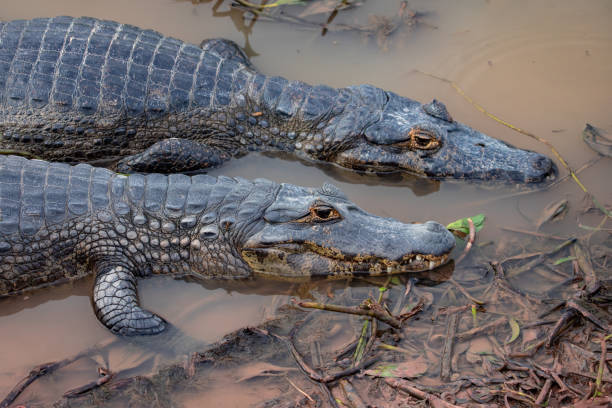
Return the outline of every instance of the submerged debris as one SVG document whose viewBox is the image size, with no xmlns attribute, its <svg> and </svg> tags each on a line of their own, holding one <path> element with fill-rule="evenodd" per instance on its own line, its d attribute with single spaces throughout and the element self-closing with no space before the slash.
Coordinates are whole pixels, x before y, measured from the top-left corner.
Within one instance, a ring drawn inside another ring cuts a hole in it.
<svg viewBox="0 0 612 408">
<path fill-rule="evenodd" d="M 612 139 L 604 135 L 601 130 L 587 123 L 585 128 L 583 131 L 583 139 L 586 144 L 592 149 L 597 152 L 603 155 L 608 157 L 612 157 Z"/>
<path fill-rule="evenodd" d="M 472 249 L 464 252 L 464 262 L 457 263 L 452 279 L 444 269 L 408 276 L 358 279 L 334 290 L 329 281 L 312 281 L 298 293 L 311 299 L 280 307 L 276 318 L 257 327 L 238 330 L 205 350 L 197 350 L 179 362 L 165 367 L 150 376 L 130 377 L 127 371 L 114 373 L 112 366 L 97 380 L 69 392 L 54 406 L 61 407 L 97 406 L 109 404 L 162 407 L 179 405 L 189 396 L 206 400 L 208 393 L 232 384 L 247 386 L 260 397 L 256 402 L 260 407 L 371 406 L 414 406 L 427 400 L 431 406 L 451 407 L 481 404 L 488 406 L 606 406 L 611 403 L 612 375 L 610 352 L 612 348 L 612 271 L 609 266 L 612 252 L 612 235 L 605 228 L 607 216 L 597 230 L 582 231 L 559 244 L 558 239 L 543 232 L 519 231 L 510 242 L 485 246 L 479 245 L 474 218 L 467 220 L 467 240 Z"/>
<path fill-rule="evenodd" d="M 247 2 L 243 0 L 236 0 L 231 7 L 252 14 L 257 20 L 290 24 L 294 27 L 303 29 L 320 30 L 323 36 L 331 32 L 336 33 L 345 32 L 359 34 L 365 38 L 375 38 L 379 47 L 384 50 L 388 49 L 391 36 L 402 30 L 411 30 L 420 25 L 432 28 L 437 28 L 425 22 L 423 14 L 410 9 L 406 0 L 400 1 L 398 11 L 394 16 L 370 15 L 367 23 L 351 23 L 335 21 L 340 13 L 360 6 L 362 2 L 346 0 L 317 0 L 309 1 L 305 7 L 294 14 L 287 10 L 284 6 L 292 6 L 291 11 L 306 2 L 291 0 L 284 0 L 266 4 L 258 4 Z"/>
<path fill-rule="evenodd" d="M 553 221 L 559 220 L 563 218 L 567 211 L 569 203 L 568 199 L 562 199 L 551 203 L 545 207 L 540 216 L 535 223 L 536 229 L 537 231 L 541 228 L 543 224 Z"/>
</svg>

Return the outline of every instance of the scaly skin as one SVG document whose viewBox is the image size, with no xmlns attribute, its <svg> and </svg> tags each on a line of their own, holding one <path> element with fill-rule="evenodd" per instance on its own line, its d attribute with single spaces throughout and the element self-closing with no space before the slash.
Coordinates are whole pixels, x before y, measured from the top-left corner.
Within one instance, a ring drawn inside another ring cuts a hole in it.
<svg viewBox="0 0 612 408">
<path fill-rule="evenodd" d="M 407 224 L 367 213 L 348 200 L 336 187 L 328 184 L 317 190 L 262 180 L 249 181 L 239 178 L 153 174 L 125 176 L 85 164 L 74 166 L 0 155 L 0 297 L 63 280 L 81 277 L 90 273 L 96 273 L 93 301 L 97 318 L 113 332 L 126 335 L 159 333 L 167 326 L 163 319 L 139 307 L 135 277 L 156 274 L 191 275 L 200 278 L 241 279 L 259 275 L 275 279 L 307 279 L 314 276 L 341 277 L 356 275 L 379 275 L 432 269 L 445 262 L 454 244 L 453 236 L 440 224 L 430 221 L 423 224 Z"/>
<path fill-rule="evenodd" d="M 88 18 L 57 17 L 52 19 L 19 20 L 0 24 L 0 149 L 24 152 L 49 160 L 115 164 L 120 172 L 186 172 L 220 165 L 229 158 L 255 151 L 288 151 L 305 160 L 330 162 L 351 169 L 378 172 L 406 171 L 436 178 L 462 178 L 476 180 L 502 180 L 520 183 L 540 182 L 554 173 L 555 167 L 549 159 L 536 153 L 515 148 L 452 120 L 443 103 L 435 101 L 425 105 L 369 85 L 335 89 L 322 85 L 313 85 L 259 74 L 235 44 L 226 40 L 208 40 L 200 48 L 149 30 Z"/>
</svg>

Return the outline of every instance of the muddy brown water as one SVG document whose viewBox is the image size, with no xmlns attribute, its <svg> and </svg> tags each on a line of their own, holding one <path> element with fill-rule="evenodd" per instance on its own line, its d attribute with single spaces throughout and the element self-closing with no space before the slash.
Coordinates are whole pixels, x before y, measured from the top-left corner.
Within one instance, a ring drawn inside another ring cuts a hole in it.
<svg viewBox="0 0 612 408">
<path fill-rule="evenodd" d="M 553 156 L 546 146 L 503 126 L 480 113 L 447 84 L 415 72 L 419 70 L 454 80 L 467 94 L 491 112 L 550 141 L 574 169 L 598 157 L 579 137 L 586 121 L 612 133 L 612 4 L 607 0 L 583 2 L 554 0 L 532 1 L 447 1 L 410 0 L 410 8 L 424 13 L 425 25 L 401 30 L 389 39 L 388 50 L 380 50 L 374 38 L 366 38 L 354 33 L 322 33 L 273 22 L 256 21 L 252 26 L 242 20 L 242 12 L 230 11 L 229 2 L 209 1 L 198 2 L 153 0 L 88 2 L 78 1 L 0 1 L 0 20 L 62 15 L 84 15 L 108 19 L 152 29 L 196 44 L 206 37 L 226 37 L 245 47 L 261 72 L 339 87 L 366 82 L 423 102 L 436 98 L 445 102 L 454 119 L 520 147 Z M 581 215 L 583 192 L 570 179 L 548 190 L 535 189 L 529 193 L 516 196 L 516 186 L 495 186 L 458 182 L 436 182 L 408 177 L 402 179 L 355 175 L 331 166 L 323 168 L 298 161 L 252 154 L 211 172 L 215 175 L 260 177 L 312 187 L 330 180 L 346 192 L 351 199 L 370 212 L 408 222 L 433 219 L 443 223 L 479 213 L 487 213 L 486 225 L 478 240 L 498 242 L 510 233 L 499 229 L 504 226 L 531 229 L 541 210 L 551 201 L 566 197 L 570 203 L 570 213 L 563 221 L 543 227 L 546 232 L 569 236 L 579 231 L 576 223 L 595 225 L 600 219 Z M 53 287 L 0 301 L 0 397 L 5 393 L 36 364 L 66 357 L 113 336 L 97 322 L 90 304 L 91 278 L 74 283 Z M 210 344 L 236 328 L 259 323 L 274 314 L 275 307 L 288 301 L 296 286 L 284 284 L 231 285 L 200 284 L 157 277 L 138 283 L 143 305 L 163 316 L 193 338 Z M 30 405 L 56 400 L 64 391 L 95 379 L 95 363 L 85 361 L 66 371 L 41 380 L 17 400 Z M 122 340 L 107 355 L 108 364 L 115 370 L 132 368 L 130 375 L 150 373 L 160 362 L 178 357 L 163 355 L 151 348 L 132 345 Z M 612 204 L 612 160 L 604 157 L 579 174 L 580 179 L 602 203 Z M 209 391 L 204 398 L 220 406 L 243 406 L 271 397 L 235 384 L 224 384 L 224 392 Z M 367 23 L 369 14 L 392 16 L 397 13 L 398 1 L 368 2 L 352 10 L 341 12 L 338 21 Z M 544 282 L 525 282 L 524 286 L 535 293 Z M 197 407 L 202 398 L 191 395 L 186 403 Z M 562 177 L 567 174 L 556 159 Z"/>
</svg>

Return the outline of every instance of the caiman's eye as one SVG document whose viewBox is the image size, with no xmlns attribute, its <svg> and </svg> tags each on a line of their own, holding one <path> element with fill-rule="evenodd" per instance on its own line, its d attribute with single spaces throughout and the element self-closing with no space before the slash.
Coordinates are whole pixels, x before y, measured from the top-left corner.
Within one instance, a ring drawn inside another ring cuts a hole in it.
<svg viewBox="0 0 612 408">
<path fill-rule="evenodd" d="M 406 148 L 412 150 L 434 150 L 440 147 L 441 143 L 437 136 L 433 131 L 417 127 L 413 127 L 408 134 L 409 138 L 407 140 L 397 143 L 392 146 L 402 148 Z"/>
<path fill-rule="evenodd" d="M 341 216 L 337 210 L 330 206 L 323 204 L 316 204 L 311 207 L 308 215 L 296 220 L 295 222 L 304 223 L 321 223 L 341 219 Z"/>
</svg>

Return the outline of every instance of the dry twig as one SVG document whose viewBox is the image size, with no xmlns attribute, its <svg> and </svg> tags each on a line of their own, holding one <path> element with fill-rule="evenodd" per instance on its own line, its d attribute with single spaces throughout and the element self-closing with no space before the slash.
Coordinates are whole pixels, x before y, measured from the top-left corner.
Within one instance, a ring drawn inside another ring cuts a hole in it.
<svg viewBox="0 0 612 408">
<path fill-rule="evenodd" d="M 353 307 L 312 302 L 297 302 L 298 307 L 311 308 L 322 310 L 359 315 L 373 317 L 397 329 L 401 328 L 401 322 L 389 313 L 377 303 L 373 301 L 361 303 L 363 304 L 358 307 Z"/>
<path fill-rule="evenodd" d="M 74 355 L 57 362 L 53 362 L 42 364 L 34 368 L 30 372 L 25 378 L 18 382 L 2 401 L 0 403 L 0 408 L 7 408 L 29 385 L 37 379 L 45 375 L 50 374 L 65 366 L 66 366 L 83 357 L 107 347 L 117 340 L 115 338 L 111 338 L 105 341 L 104 341 Z"/>
</svg>

